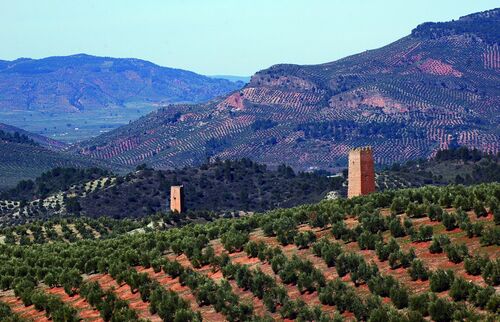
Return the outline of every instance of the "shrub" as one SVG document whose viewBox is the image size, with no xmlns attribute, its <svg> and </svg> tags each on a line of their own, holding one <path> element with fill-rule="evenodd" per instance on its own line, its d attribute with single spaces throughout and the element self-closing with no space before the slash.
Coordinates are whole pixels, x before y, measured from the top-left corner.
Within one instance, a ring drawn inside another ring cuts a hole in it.
<svg viewBox="0 0 500 322">
<path fill-rule="evenodd" d="M 395 215 L 403 213 L 407 206 L 408 202 L 408 200 L 400 197 L 395 197 L 392 202 L 390 208 L 391 214 Z"/>
<path fill-rule="evenodd" d="M 402 237 L 406 236 L 406 232 L 399 218 L 394 218 L 390 220 L 389 225 L 389 229 L 390 231 L 392 236 L 396 238 L 398 237 Z"/>
<path fill-rule="evenodd" d="M 467 299 L 469 295 L 470 290 L 473 288 L 473 284 L 464 280 L 463 278 L 459 277 L 460 278 L 455 278 L 450 288 L 449 294 L 454 300 L 455 301 L 462 301 Z"/>
<path fill-rule="evenodd" d="M 308 248 L 310 244 L 316 241 L 316 237 L 313 231 L 306 231 L 304 232 L 300 232 L 295 236 L 294 241 L 295 245 L 300 249 Z"/>
<path fill-rule="evenodd" d="M 366 230 L 362 232 L 358 238 L 358 244 L 360 248 L 360 249 L 365 250 L 365 249 L 374 250 L 378 242 L 383 242 L 383 239 L 381 235 L 372 233 Z"/>
<path fill-rule="evenodd" d="M 424 281 L 428 279 L 429 277 L 429 272 L 422 261 L 422 260 L 418 259 L 414 259 L 411 263 L 411 267 L 409 268 L 408 272 L 410 276 L 413 281 L 420 280 Z"/>
<path fill-rule="evenodd" d="M 499 226 L 495 226 L 493 227 L 489 227 L 483 230 L 482 233 L 480 240 L 482 246 L 487 246 L 494 245 L 499 246 L 500 244 L 500 228 Z"/>
<path fill-rule="evenodd" d="M 390 295 L 390 290 L 395 287 L 398 286 L 398 282 L 395 279 L 395 278 L 389 275 L 386 276 L 378 275 L 370 279 L 367 284 L 369 288 L 372 293 L 383 297 L 386 297 Z"/>
<path fill-rule="evenodd" d="M 429 312 L 432 319 L 433 320 L 437 322 L 448 322 L 452 320 L 452 316 L 455 310 L 455 309 L 454 305 L 450 302 L 446 300 L 439 298 L 437 298 L 437 299 L 429 304 Z"/>
<path fill-rule="evenodd" d="M 433 204 L 429 205 L 427 210 L 429 219 L 432 221 L 441 221 L 442 219 L 443 210 L 442 209 L 439 205 L 438 205 Z"/>
<path fill-rule="evenodd" d="M 335 265 L 337 272 L 338 273 L 340 277 L 344 276 L 350 272 L 356 269 L 357 269 L 360 264 L 360 263 L 364 262 L 364 258 L 357 254 L 353 253 L 343 253 L 339 255 Z"/>
<path fill-rule="evenodd" d="M 422 294 L 417 294 L 410 297 L 409 300 L 409 309 L 413 311 L 417 311 L 423 316 L 427 316 L 429 313 L 428 308 L 431 297 L 429 293 L 420 293 Z"/>
<path fill-rule="evenodd" d="M 460 195 L 457 195 L 454 200 L 452 204 L 454 208 L 459 209 L 459 208 L 465 211 L 468 211 L 472 209 L 472 205 L 471 198 Z"/>
<path fill-rule="evenodd" d="M 484 267 L 482 272 L 482 276 L 486 283 L 490 285 L 494 285 L 495 286 L 500 284 L 500 259 L 497 259 L 489 261 L 488 262 Z"/>
<path fill-rule="evenodd" d="M 401 266 L 405 268 L 410 266 L 414 258 L 416 258 L 415 252 L 413 248 L 412 248 L 406 253 L 404 252 L 399 250 L 394 252 L 389 255 L 389 264 L 391 268 L 391 269 L 395 269 Z"/>
<path fill-rule="evenodd" d="M 376 248 L 376 253 L 379 259 L 379 260 L 384 261 L 388 259 L 391 253 L 393 253 L 399 251 L 400 247 L 396 240 L 392 237 L 387 244 L 386 244 L 382 242 L 377 243 Z"/>
<path fill-rule="evenodd" d="M 390 294 L 390 298 L 395 307 L 399 309 L 402 309 L 408 306 L 408 298 L 409 298 L 407 289 L 403 287 L 399 286 L 392 288 L 389 293 Z"/>
<path fill-rule="evenodd" d="M 469 255 L 467 246 L 464 244 L 449 244 L 444 247 L 444 249 L 449 260 L 454 263 L 457 264 L 463 261 L 463 259 Z"/>
<path fill-rule="evenodd" d="M 433 292 L 440 292 L 448 290 L 453 282 L 455 277 L 453 271 L 449 270 L 438 269 L 430 275 L 430 287 Z"/>
<path fill-rule="evenodd" d="M 484 288 L 478 287 L 472 288 L 470 291 L 468 300 L 474 304 L 476 306 L 480 308 L 485 308 L 487 305 L 490 299 L 495 296 L 495 290 L 493 287 L 489 286 Z"/>
<path fill-rule="evenodd" d="M 420 218 L 425 216 L 425 212 L 427 207 L 425 204 L 411 203 L 409 203 L 406 209 L 406 214 L 411 218 Z"/>
<path fill-rule="evenodd" d="M 244 250 L 248 256 L 249 257 L 253 258 L 258 257 L 259 253 L 261 253 L 265 250 L 266 246 L 264 242 L 262 241 L 257 242 L 253 241 L 250 241 L 245 245 Z"/>
<path fill-rule="evenodd" d="M 229 230 L 229 231 L 222 235 L 221 240 L 222 243 L 225 249 L 230 253 L 232 253 L 236 251 L 241 251 L 246 242 L 249 240 L 249 236 L 248 232 L 238 231 L 234 229 Z"/>
<path fill-rule="evenodd" d="M 474 202 L 474 208 L 473 206 L 474 212 L 478 218 L 482 217 L 486 217 L 488 214 L 484 206 L 481 202 L 477 201 Z"/>
<path fill-rule="evenodd" d="M 497 207 L 491 210 L 493 214 L 494 218 L 494 221 L 496 225 L 500 225 L 500 206 L 497 206 Z"/>
<path fill-rule="evenodd" d="M 295 235 L 297 234 L 297 224 L 292 218 L 288 217 L 281 217 L 274 222 L 273 229 L 276 234 L 278 240 L 281 244 L 285 246 L 294 242 Z"/>
<path fill-rule="evenodd" d="M 429 251 L 434 254 L 435 253 L 442 253 L 445 246 L 451 243 L 450 238 L 446 235 L 435 235 L 433 237 L 431 245 L 429 247 Z"/>
<path fill-rule="evenodd" d="M 442 215 L 442 223 L 445 227 L 447 231 L 450 231 L 458 227 L 458 223 L 457 221 L 456 214 L 449 214 L 446 212 L 445 211 Z"/>
<path fill-rule="evenodd" d="M 480 222 L 472 223 L 469 222 L 469 223 L 462 225 L 461 228 L 466 231 L 468 237 L 470 238 L 474 237 L 478 237 L 482 236 L 482 233 L 484 229 L 484 223 Z"/>
<path fill-rule="evenodd" d="M 336 243 L 332 243 L 325 238 L 317 242 L 313 245 L 313 251 L 316 256 L 320 256 L 324 260 L 328 267 L 332 267 L 335 266 L 336 260 L 338 256 L 342 253 L 342 248 L 340 244 Z"/>
<path fill-rule="evenodd" d="M 82 281 L 82 279 L 81 275 L 79 271 L 75 269 L 70 269 L 72 270 L 64 270 L 59 279 L 59 280 L 65 291 L 68 295 L 72 296 L 76 294 L 76 290 L 79 288 Z"/>
<path fill-rule="evenodd" d="M 369 214 L 361 215 L 360 218 L 361 225 L 364 230 L 368 230 L 369 232 L 374 233 L 381 232 L 386 230 L 386 222 L 383 216 L 379 213 L 374 213 L 376 214 Z"/>
<path fill-rule="evenodd" d="M 465 258 L 464 266 L 466 271 L 468 274 L 476 276 L 481 274 L 482 269 L 486 266 L 489 261 L 488 256 L 475 255 L 474 256 Z"/>
<path fill-rule="evenodd" d="M 357 268 L 353 269 L 351 269 L 351 276 L 350 276 L 353 283 L 357 286 L 368 281 L 374 276 L 378 275 L 378 268 L 375 263 L 368 264 L 364 261 L 361 261 Z"/>
<path fill-rule="evenodd" d="M 423 225 L 418 228 L 418 230 L 412 230 L 412 233 L 410 234 L 412 242 L 422 242 L 431 240 L 433 235 L 433 230 L 432 226 L 427 225 Z"/>
<path fill-rule="evenodd" d="M 352 231 L 346 226 L 344 221 L 340 221 L 332 225 L 332 233 L 336 239 L 340 239 L 346 241 L 346 242 L 353 241 L 356 239 Z"/>
</svg>

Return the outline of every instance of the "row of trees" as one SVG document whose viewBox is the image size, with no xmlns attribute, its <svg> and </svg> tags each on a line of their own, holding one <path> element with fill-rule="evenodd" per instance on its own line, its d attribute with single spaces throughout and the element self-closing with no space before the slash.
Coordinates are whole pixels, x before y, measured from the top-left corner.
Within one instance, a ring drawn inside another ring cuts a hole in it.
<svg viewBox="0 0 500 322">
<path fill-rule="evenodd" d="M 6 322 L 27 322 L 26 320 L 22 318 L 18 315 L 14 313 L 10 307 L 7 304 L 0 302 L 0 320 Z"/>
<path fill-rule="evenodd" d="M 32 244 L 42 244 L 47 242 L 64 241 L 74 242 L 80 239 L 95 239 L 97 234 L 101 238 L 111 238 L 138 228 L 146 227 L 150 222 L 162 220 L 157 216 L 153 216 L 140 220 L 132 220 L 126 219 L 122 220 L 118 220 L 106 217 L 95 219 L 84 217 L 68 217 L 60 218 L 56 217 L 46 221 L 38 221 L 26 224 L 4 228 L 0 230 L 0 235 L 5 236 L 4 243 L 11 244 L 29 245 Z M 56 226 L 60 226 L 61 233 L 57 233 Z"/>
<path fill-rule="evenodd" d="M 141 293 L 141 285 L 151 285 L 146 279 L 129 272 L 131 278 L 119 274 L 139 265 L 146 267 L 161 268 L 163 255 L 168 251 L 183 253 L 202 264 L 222 265 L 214 262 L 215 254 L 208 246 L 210 240 L 224 237 L 227 249 L 231 251 L 245 249 L 270 263 L 282 279 L 300 285 L 302 292 L 317 290 L 320 294 L 328 285 L 311 264 L 301 258 L 291 259 L 258 243 L 247 242 L 249 233 L 260 226 L 266 234 L 278 236 L 281 243 L 295 243 L 303 248 L 312 245 L 330 265 L 334 264 L 339 272 L 348 273 L 356 284 L 371 283 L 374 297 L 387 293 L 399 307 L 410 306 L 412 295 L 405 301 L 405 288 L 393 286 L 389 277 L 382 276 L 371 263 L 364 263 L 361 257 L 340 250 L 333 242 L 331 246 L 322 241 L 314 242 L 311 234 L 297 230 L 298 225 L 324 226 L 339 223 L 349 216 L 356 216 L 360 221 L 359 228 L 340 228 L 341 236 L 347 231 L 345 240 L 356 240 L 362 235 L 369 241 L 371 234 L 376 236 L 389 228 L 382 216 L 374 215 L 377 208 L 389 206 L 396 197 L 406 198 L 412 202 L 427 202 L 433 204 L 446 195 L 473 195 L 477 201 L 494 205 L 500 194 L 500 184 L 491 184 L 472 187 L 455 187 L 411 189 L 394 192 L 384 192 L 350 200 L 342 199 L 288 209 L 278 209 L 267 213 L 233 219 L 221 219 L 202 225 L 190 225 L 180 228 L 131 235 L 127 234 L 103 240 L 82 240 L 71 244 L 58 242 L 25 246 L 17 245 L 0 245 L 0 283 L 4 289 L 18 287 L 20 277 L 34 285 L 54 277 L 58 286 L 68 282 L 68 292 L 78 292 L 81 286 L 75 286 L 61 277 L 72 270 L 78 274 L 108 273 L 130 284 Z M 191 271 L 183 271 L 182 281 L 206 292 L 198 293 L 193 288 L 193 293 L 204 302 L 214 305 L 226 296 L 231 297 L 224 289 L 220 290 Z M 388 254 L 387 261 L 393 255 L 395 265 L 406 265 L 415 270 L 417 279 L 424 275 L 410 252 L 402 252 L 396 247 L 378 240 L 375 244 L 375 248 L 379 245 L 380 253 Z M 364 308 L 359 310 L 358 315 L 365 318 L 380 311 L 361 299 Z M 237 311 L 227 310 L 227 316 L 249 316 L 247 307 L 239 307 Z M 165 269 L 167 273 L 176 270 L 180 271 L 179 266 L 169 264 Z M 286 308 L 300 308 L 295 301 Z M 244 272 L 239 272 L 243 281 L 248 278 Z M 217 294 L 206 299 L 204 294 Z M 151 291 L 148 296 L 143 297 L 151 301 Z M 366 241 L 368 248 L 374 243 Z M 299 313 L 292 310 L 291 316 Z M 408 226 L 403 222 L 404 230 Z M 386 246 L 392 251 L 386 252 Z"/>
</svg>

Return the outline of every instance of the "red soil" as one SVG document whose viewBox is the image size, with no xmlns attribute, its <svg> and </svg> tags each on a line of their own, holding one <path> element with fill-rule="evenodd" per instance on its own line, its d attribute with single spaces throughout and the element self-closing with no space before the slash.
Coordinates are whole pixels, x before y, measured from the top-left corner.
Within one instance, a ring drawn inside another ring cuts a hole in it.
<svg viewBox="0 0 500 322">
<path fill-rule="evenodd" d="M 100 312 L 97 310 L 92 308 L 88 302 L 83 298 L 78 295 L 78 294 L 71 297 L 65 292 L 63 288 L 59 287 L 60 288 L 49 288 L 45 289 L 46 293 L 58 296 L 63 302 L 75 308 L 78 312 L 78 316 L 85 321 L 100 322 L 105 322 L 100 316 Z"/>
<path fill-rule="evenodd" d="M 17 314 L 24 319 L 31 320 L 35 322 L 46 322 L 51 321 L 45 315 L 45 311 L 40 311 L 35 309 L 34 305 L 26 306 L 24 304 L 21 300 L 13 295 L 3 291 L 0 295 L 0 301 L 10 306 L 12 311 Z"/>
<path fill-rule="evenodd" d="M 199 306 L 194 295 L 189 288 L 189 287 L 181 285 L 178 278 L 173 278 L 169 276 L 162 271 L 155 273 L 152 268 L 146 269 L 142 268 L 141 271 L 147 273 L 153 279 L 158 281 L 161 285 L 167 289 L 174 291 L 185 300 L 190 304 L 192 310 L 200 312 L 204 321 L 226 321 L 225 317 L 220 313 L 216 312 L 213 306 Z"/>
<path fill-rule="evenodd" d="M 149 310 L 149 302 L 143 302 L 140 296 L 140 292 L 132 293 L 130 286 L 124 283 L 120 285 L 109 275 L 105 274 L 97 274 L 92 276 L 87 280 L 93 281 L 97 281 L 103 290 L 108 290 L 112 288 L 114 289 L 114 293 L 121 299 L 129 302 L 129 307 L 137 312 L 140 318 L 147 319 L 153 322 L 160 322 L 163 320 L 157 315 L 152 315 Z"/>
</svg>

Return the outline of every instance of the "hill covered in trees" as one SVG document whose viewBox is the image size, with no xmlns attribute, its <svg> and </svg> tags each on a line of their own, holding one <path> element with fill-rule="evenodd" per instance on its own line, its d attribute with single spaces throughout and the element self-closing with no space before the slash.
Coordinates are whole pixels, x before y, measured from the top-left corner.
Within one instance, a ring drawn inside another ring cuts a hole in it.
<svg viewBox="0 0 500 322">
<path fill-rule="evenodd" d="M 383 47 L 347 57 L 333 62 L 306 66 L 287 64 L 276 65 L 256 73 L 244 88 L 225 97 L 216 99 L 204 104 L 171 106 L 154 112 L 130 124 L 73 146 L 72 151 L 92 158 L 110 160 L 128 165 L 146 164 L 163 169 L 202 164 L 207 158 L 238 159 L 245 157 L 275 167 L 285 162 L 297 170 L 325 169 L 333 172 L 346 165 L 347 152 L 353 147 L 372 145 L 377 163 L 386 164 L 433 156 L 437 151 L 459 144 L 495 154 L 500 151 L 500 140 L 498 132 L 500 97 L 498 87 L 500 72 L 498 31 L 500 27 L 500 8 L 463 17 L 455 21 L 440 23 L 427 23 L 417 27 L 411 34 Z"/>
<path fill-rule="evenodd" d="M 232 161 L 216 161 L 199 166 L 173 170 L 154 170 L 143 165 L 126 175 L 119 175 L 97 168 L 80 169 L 70 168 L 57 168 L 46 172 L 34 180 L 23 180 L 13 188 L 0 192 L 0 222 L 21 222 L 58 216 L 79 215 L 94 217 L 107 216 L 115 218 L 133 218 L 146 216 L 169 209 L 170 186 L 183 184 L 185 188 L 186 202 L 188 213 L 178 217 L 178 222 L 173 225 L 200 220 L 212 220 L 222 215 L 233 216 L 248 212 L 264 211 L 278 207 L 288 207 L 346 195 L 347 170 L 333 176 L 326 172 L 303 173 L 294 171 L 284 164 L 276 169 L 269 169 L 264 165 L 243 159 Z M 499 175 L 500 171 L 499 157 L 461 147 L 456 149 L 439 151 L 435 157 L 429 160 L 416 160 L 377 169 L 376 174 L 377 190 L 383 190 L 401 188 L 420 187 L 425 185 L 474 184 L 500 181 Z"/>
<path fill-rule="evenodd" d="M 240 218 L 221 219 L 208 223 L 164 230 L 160 225 L 149 231 L 76 241 L 55 238 L 52 242 L 26 243 L 15 241 L 0 245 L 0 318 L 15 321 L 30 319 L 62 321 L 94 320 L 159 321 L 264 321 L 287 319 L 306 321 L 448 321 L 456 320 L 479 321 L 496 321 L 500 311 L 500 299 L 496 289 L 500 283 L 500 184 L 468 186 L 429 187 L 382 192 L 348 200 L 343 198 L 287 209 L 279 209 Z M 45 238 L 52 229 L 42 226 L 38 235 Z M 92 221 L 81 220 L 81 225 L 91 225 Z"/>
<path fill-rule="evenodd" d="M 124 218 L 143 217 L 161 211 L 166 211 L 169 207 L 170 185 L 185 184 L 186 206 L 190 212 L 202 212 L 206 218 L 220 216 L 221 212 L 234 212 L 263 211 L 278 207 L 289 207 L 305 203 L 316 202 L 324 198 L 328 192 L 343 189 L 343 177 L 331 178 L 319 173 L 295 173 L 290 167 L 280 166 L 276 171 L 246 159 L 235 161 L 217 161 L 200 166 L 175 170 L 158 171 L 141 165 L 135 171 L 123 176 L 117 176 L 103 170 L 95 169 L 84 170 L 70 169 L 55 169 L 45 173 L 34 181 L 22 181 L 14 188 L 0 194 L 0 199 L 6 200 L 3 209 L 3 221 L 9 221 L 14 217 L 16 221 L 31 220 L 50 217 L 56 214 L 77 214 L 92 217 L 108 216 L 115 218 Z"/>
<path fill-rule="evenodd" d="M 378 171 L 377 182 L 379 189 L 414 187 L 429 185 L 463 184 L 468 185 L 489 182 L 500 182 L 500 154 L 495 155 L 487 154 L 475 149 L 470 150 L 465 147 L 459 147 L 450 149 L 438 151 L 434 157 L 428 160 L 412 160 L 402 164 L 396 163 L 391 166 Z"/>
</svg>

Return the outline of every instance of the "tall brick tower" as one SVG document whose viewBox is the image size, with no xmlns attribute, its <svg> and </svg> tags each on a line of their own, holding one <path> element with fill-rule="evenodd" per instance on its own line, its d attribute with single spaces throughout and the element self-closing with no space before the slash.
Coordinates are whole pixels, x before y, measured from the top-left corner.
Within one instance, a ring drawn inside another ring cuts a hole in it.
<svg viewBox="0 0 500 322">
<path fill-rule="evenodd" d="M 371 147 L 363 147 L 359 148 L 355 148 L 349 152 L 348 183 L 348 198 L 350 198 L 375 192 L 375 184 L 374 161 Z"/>
<path fill-rule="evenodd" d="M 181 213 L 185 210 L 183 186 L 181 185 L 179 186 L 171 186 L 170 203 L 170 208 L 172 212 L 176 212 Z"/>
</svg>

